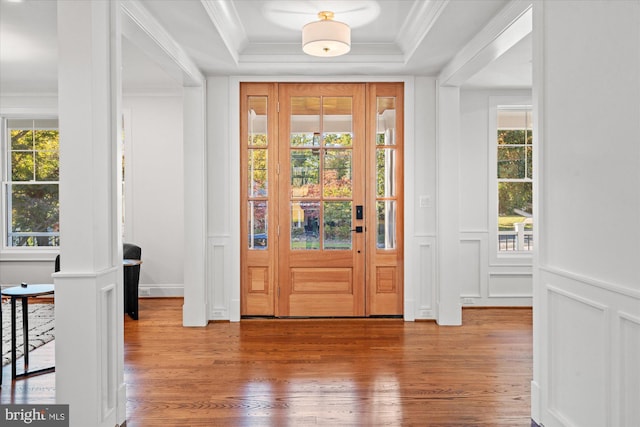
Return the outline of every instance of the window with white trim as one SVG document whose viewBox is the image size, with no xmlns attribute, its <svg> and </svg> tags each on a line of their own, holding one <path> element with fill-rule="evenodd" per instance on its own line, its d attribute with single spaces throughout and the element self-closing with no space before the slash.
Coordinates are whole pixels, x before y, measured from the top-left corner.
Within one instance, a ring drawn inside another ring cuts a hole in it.
<svg viewBox="0 0 640 427">
<path fill-rule="evenodd" d="M 3 226 L 3 248 L 32 247 L 59 247 L 59 137 L 58 120 L 49 118 L 4 118 L 2 122 L 2 146 L 5 162 L 2 166 L 2 205 L 4 222 Z"/>
<path fill-rule="evenodd" d="M 496 110 L 496 137 L 497 217 L 497 248 L 499 253 L 518 252 L 529 252 L 533 250 L 533 227 L 534 223 L 533 212 L 533 154 L 532 111 L 531 106 L 510 106 L 498 106 Z"/>
</svg>

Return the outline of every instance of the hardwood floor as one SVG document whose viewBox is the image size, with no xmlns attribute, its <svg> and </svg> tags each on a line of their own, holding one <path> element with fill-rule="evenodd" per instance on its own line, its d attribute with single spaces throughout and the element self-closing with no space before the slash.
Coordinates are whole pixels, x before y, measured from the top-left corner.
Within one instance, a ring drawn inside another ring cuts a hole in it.
<svg viewBox="0 0 640 427">
<path fill-rule="evenodd" d="M 405 322 L 395 319 L 255 320 L 244 320 L 239 323 L 211 323 L 205 328 L 182 328 L 182 299 L 140 299 L 140 320 L 125 319 L 125 381 L 127 385 L 127 426 L 499 426 L 530 426 L 530 382 L 532 375 L 532 309 L 464 309 L 462 327 L 440 327 L 432 322 Z M 9 370 L 5 367 L 5 376 L 0 396 L 2 402 L 48 403 L 54 400 L 54 373 L 11 383 Z M 52 345 L 35 352 L 52 355 Z"/>
</svg>

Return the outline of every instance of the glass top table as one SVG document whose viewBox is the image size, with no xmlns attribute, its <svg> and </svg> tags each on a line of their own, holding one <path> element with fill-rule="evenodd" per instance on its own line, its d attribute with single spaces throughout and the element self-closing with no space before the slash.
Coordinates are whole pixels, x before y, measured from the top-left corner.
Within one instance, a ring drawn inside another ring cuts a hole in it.
<svg viewBox="0 0 640 427">
<path fill-rule="evenodd" d="M 55 367 L 51 367 L 30 371 L 28 369 L 29 362 L 28 329 L 28 298 L 54 294 L 54 284 L 23 284 L 5 289 L 1 291 L 2 296 L 10 297 L 11 303 L 11 323 L 12 345 L 11 343 L 12 366 L 11 370 L 12 374 L 12 380 L 23 377 L 51 372 L 55 371 Z M 24 355 L 24 372 L 17 374 L 16 346 L 17 348 L 16 337 L 16 300 L 21 299 L 22 305 L 23 327 Z M 0 340 L 0 354 L 2 354 L 2 340 Z M 0 370 L 0 385 L 2 382 L 2 370 Z M 2 322 L 2 314 L 0 309 L 0 325 Z"/>
</svg>

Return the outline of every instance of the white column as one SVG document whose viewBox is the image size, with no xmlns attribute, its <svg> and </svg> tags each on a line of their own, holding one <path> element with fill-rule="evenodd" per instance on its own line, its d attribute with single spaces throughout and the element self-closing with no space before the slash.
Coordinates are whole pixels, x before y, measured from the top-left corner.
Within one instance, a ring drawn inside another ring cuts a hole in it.
<svg viewBox="0 0 640 427">
<path fill-rule="evenodd" d="M 120 6 L 118 1 L 77 1 L 59 0 L 57 6 L 59 59 L 58 78 L 60 134 L 60 186 L 61 272 L 54 275 L 56 328 L 56 402 L 70 405 L 70 427 L 96 426 L 112 427 L 125 421 L 125 388 L 123 378 L 123 304 L 120 223 L 120 184 L 121 174 L 120 145 Z"/>
<path fill-rule="evenodd" d="M 441 325 L 462 325 L 462 314 L 460 300 L 459 261 L 459 167 L 460 133 L 460 91 L 458 87 L 439 87 L 438 96 L 437 173 L 438 188 L 437 205 L 438 280 L 437 301 L 437 322 Z"/>
<path fill-rule="evenodd" d="M 184 197 L 184 291 L 183 326 L 205 326 L 208 322 L 207 273 L 207 179 L 206 166 L 207 162 L 206 137 L 206 82 L 201 86 L 184 88 L 183 106 L 184 110 Z"/>
</svg>

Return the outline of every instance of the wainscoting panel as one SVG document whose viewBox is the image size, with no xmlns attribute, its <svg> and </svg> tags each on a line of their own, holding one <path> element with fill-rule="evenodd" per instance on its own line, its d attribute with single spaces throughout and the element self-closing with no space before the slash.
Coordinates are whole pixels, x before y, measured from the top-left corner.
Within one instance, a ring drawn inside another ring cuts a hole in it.
<svg viewBox="0 0 640 427">
<path fill-rule="evenodd" d="M 208 243 L 208 263 L 207 267 L 209 308 L 209 320 L 230 320 L 229 294 L 226 285 L 226 279 L 229 274 L 228 267 L 230 265 L 228 252 L 229 244 L 229 237 L 210 237 Z"/>
<path fill-rule="evenodd" d="M 570 425 L 583 426 L 606 426 L 607 401 L 609 396 L 609 388 L 607 379 L 610 349 L 607 332 L 610 328 L 607 313 L 607 307 L 574 293 L 548 285 L 548 295 L 549 321 L 548 325 L 549 395 L 549 409 L 558 414 L 560 418 L 568 420 Z"/>
<path fill-rule="evenodd" d="M 584 426 L 636 426 L 640 424 L 640 290 L 614 283 L 604 282 L 570 273 L 556 268 L 540 267 L 539 281 L 543 295 L 540 308 L 545 315 L 539 348 L 541 371 L 547 373 L 540 378 L 542 423 L 548 427 L 569 425 Z"/>
<path fill-rule="evenodd" d="M 436 252 L 435 237 L 430 236 L 417 238 L 414 247 L 417 274 L 414 274 L 412 279 L 416 280 L 414 288 L 416 303 L 416 319 L 435 319 L 435 310 L 434 306 L 435 296 L 436 271 L 435 270 L 436 262 L 435 258 Z"/>
<path fill-rule="evenodd" d="M 489 274 L 488 298 L 512 298 L 531 297 L 533 291 L 532 286 L 533 286 L 531 273 L 509 272 L 493 272 Z"/>
<path fill-rule="evenodd" d="M 640 317 L 636 317 L 623 312 L 619 312 L 620 324 L 620 369 L 618 379 L 621 388 L 620 411 L 620 420 L 618 425 L 629 426 L 636 425 L 640 418 Z"/>
<path fill-rule="evenodd" d="M 465 237 L 460 239 L 460 272 L 461 294 L 461 298 L 468 298 L 473 297 L 478 298 L 482 298 L 482 284 L 483 278 L 486 278 L 486 274 L 483 274 L 483 266 L 481 261 L 482 253 L 482 238 Z"/>
<path fill-rule="evenodd" d="M 530 258 L 521 258 L 517 264 L 513 258 L 493 260 L 496 256 L 490 256 L 489 232 L 482 230 L 466 230 L 460 232 L 460 243 L 459 247 L 460 261 L 460 276 L 461 290 L 460 299 L 463 307 L 480 306 L 532 306 L 532 267 Z"/>
<path fill-rule="evenodd" d="M 116 320 L 117 294 L 115 282 L 101 288 L 99 292 L 100 316 L 100 351 L 103 362 L 101 365 L 101 385 L 100 396 L 101 420 L 105 421 L 112 415 L 116 408 L 116 390 L 118 386 L 116 383 L 117 363 L 117 352 L 118 348 L 116 338 L 117 324 Z"/>
</svg>

